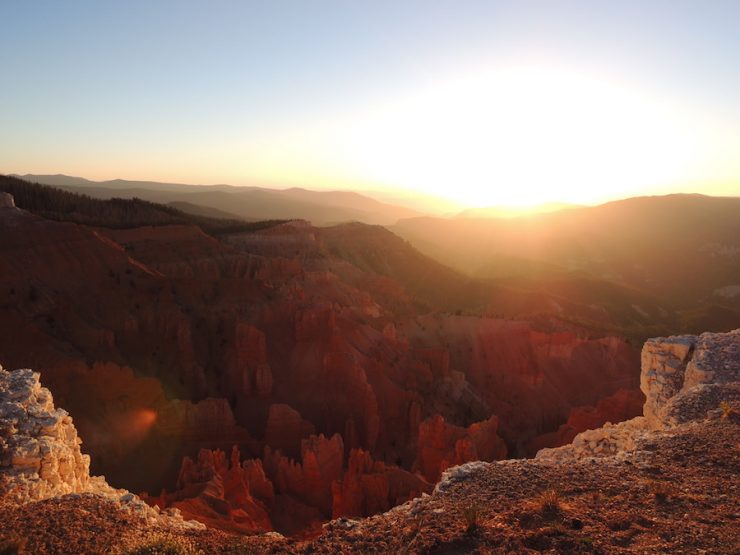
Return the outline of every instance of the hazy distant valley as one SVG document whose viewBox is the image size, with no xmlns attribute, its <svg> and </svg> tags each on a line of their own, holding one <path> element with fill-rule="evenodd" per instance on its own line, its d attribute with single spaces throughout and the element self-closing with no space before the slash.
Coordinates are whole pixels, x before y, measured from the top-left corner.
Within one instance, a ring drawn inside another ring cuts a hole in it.
<svg viewBox="0 0 740 555">
<path fill-rule="evenodd" d="M 420 275 L 409 284 L 419 300 L 431 294 L 437 302 L 467 313 L 531 318 L 550 314 L 589 328 L 622 333 L 637 340 L 678 330 L 697 332 L 708 329 L 728 329 L 740 321 L 740 199 L 687 195 L 633 198 L 592 207 L 553 203 L 536 206 L 534 214 L 501 208 L 469 209 L 443 216 L 425 214 L 409 207 L 384 203 L 362 194 L 347 192 L 319 192 L 302 189 L 278 190 L 258 187 L 202 186 L 117 180 L 99 183 L 76 177 L 58 176 L 26 176 L 31 180 L 100 199 L 137 198 L 166 205 L 191 215 L 229 222 L 302 219 L 322 228 L 350 222 L 383 225 L 418 251 L 459 273 L 456 279 L 470 280 L 466 287 L 456 285 L 441 296 L 434 293 L 448 281 L 449 270 L 439 268 L 432 283 Z M 332 247 L 362 269 L 396 278 L 393 267 L 383 267 L 382 258 L 395 250 L 383 244 L 382 232 L 378 230 L 344 241 L 341 233 L 332 234 Z M 414 266 L 399 259 L 395 264 L 399 269 Z M 409 253 L 396 253 L 400 258 Z"/>
</svg>

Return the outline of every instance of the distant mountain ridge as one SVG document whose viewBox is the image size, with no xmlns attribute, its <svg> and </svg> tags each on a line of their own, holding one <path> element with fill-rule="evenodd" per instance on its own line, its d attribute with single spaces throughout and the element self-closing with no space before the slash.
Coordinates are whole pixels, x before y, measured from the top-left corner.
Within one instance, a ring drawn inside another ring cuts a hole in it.
<svg viewBox="0 0 740 555">
<path fill-rule="evenodd" d="M 530 281 L 540 284 L 559 277 L 577 273 L 642 291 L 680 309 L 692 310 L 702 307 L 727 313 L 727 323 L 732 326 L 740 325 L 740 296 L 734 295 L 735 286 L 740 284 L 740 197 L 713 197 L 695 194 L 675 194 L 665 196 L 635 197 L 592 207 L 584 207 L 523 218 L 504 219 L 500 218 L 416 218 L 401 221 L 391 230 L 409 241 L 422 252 L 447 265 L 473 276 L 515 281 L 520 284 Z"/>
<path fill-rule="evenodd" d="M 219 211 L 247 220 L 284 219 L 305 219 L 317 225 L 325 225 L 353 221 L 381 225 L 393 225 L 400 219 L 422 216 L 421 212 L 408 208 L 382 202 L 356 192 L 344 191 L 315 191 L 301 188 L 275 189 L 251 186 L 213 185 L 198 185 L 145 181 L 113 180 L 97 182 L 83 178 L 64 175 L 41 175 L 28 174 L 15 177 L 26 180 L 86 194 L 95 198 L 136 198 L 159 203 L 187 203 L 208 209 L 198 215 L 213 215 Z"/>
</svg>

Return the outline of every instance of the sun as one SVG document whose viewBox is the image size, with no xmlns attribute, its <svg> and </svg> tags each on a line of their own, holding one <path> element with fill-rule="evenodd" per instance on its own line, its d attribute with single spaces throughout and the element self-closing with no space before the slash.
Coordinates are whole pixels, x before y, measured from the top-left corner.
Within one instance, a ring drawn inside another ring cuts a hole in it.
<svg viewBox="0 0 740 555">
<path fill-rule="evenodd" d="M 333 148 L 348 167 L 369 180 L 455 199 L 471 206 L 505 205 L 524 206 L 552 202 L 590 203 L 631 190 L 684 179 L 697 152 L 697 135 L 678 109 L 665 100 L 640 93 L 622 83 L 561 68 L 528 66 L 484 69 L 430 82 L 427 86 L 365 109 L 361 115 L 345 121 L 340 141 Z"/>
</svg>

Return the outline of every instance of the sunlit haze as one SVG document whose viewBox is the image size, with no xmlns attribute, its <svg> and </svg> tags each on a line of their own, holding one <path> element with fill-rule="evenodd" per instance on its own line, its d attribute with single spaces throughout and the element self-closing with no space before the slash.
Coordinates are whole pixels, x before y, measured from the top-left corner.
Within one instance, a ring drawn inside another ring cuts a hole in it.
<svg viewBox="0 0 740 555">
<path fill-rule="evenodd" d="M 98 180 L 120 178 L 182 182 L 375 191 L 385 195 L 428 194 L 471 206 L 524 205 L 552 202 L 591 204 L 634 195 L 694 192 L 717 195 L 740 195 L 740 4 L 736 2 L 365 2 L 247 2 L 7 3 L 0 10 L 5 26 L 0 38 L 3 84 L 0 90 L 0 173 L 64 173 Z"/>
</svg>

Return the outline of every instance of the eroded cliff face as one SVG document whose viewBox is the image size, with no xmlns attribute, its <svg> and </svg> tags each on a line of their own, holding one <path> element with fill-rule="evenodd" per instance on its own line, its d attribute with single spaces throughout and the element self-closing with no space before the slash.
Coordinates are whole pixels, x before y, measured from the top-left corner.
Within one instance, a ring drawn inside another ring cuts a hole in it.
<svg viewBox="0 0 740 555">
<path fill-rule="evenodd" d="M 705 333 L 699 336 L 688 335 L 669 338 L 650 339 L 643 348 L 642 357 L 641 388 L 646 396 L 644 415 L 648 426 L 653 429 L 667 428 L 692 418 L 692 410 L 701 412 L 714 402 L 718 395 L 732 391 L 740 378 L 740 329 L 729 333 Z"/>
<path fill-rule="evenodd" d="M 0 308 L 0 354 L 8 365 L 36 367 L 72 415 L 86 441 L 93 471 L 105 473 L 111 483 L 139 491 L 196 491 L 177 477 L 184 456 L 199 464 L 199 449 L 228 453 L 237 445 L 241 468 L 249 467 L 250 496 L 262 503 L 273 527 L 297 532 L 335 514 L 369 514 L 423 491 L 447 466 L 475 459 L 525 454 L 529 440 L 558 429 L 575 407 L 590 406 L 636 382 L 637 352 L 617 338 L 591 338 L 572 332 L 544 332 L 527 323 L 443 314 L 414 316 L 413 297 L 398 281 L 362 270 L 332 256 L 310 225 L 302 224 L 217 240 L 190 226 L 111 231 L 47 221 L 13 208 L 3 208 L 0 217 L 0 289 L 7 300 Z M 230 497 L 231 481 L 215 469 L 222 486 L 209 486 L 207 499 L 222 499 L 251 517 L 225 518 L 226 525 L 259 528 L 266 521 L 250 509 L 243 492 Z M 340 460 L 341 473 L 315 472 L 316 452 L 321 441 L 332 442 L 330 461 Z M 196 494 L 161 498 L 166 505 L 201 496 Z M 281 522 L 277 514 L 293 515 Z"/>
<path fill-rule="evenodd" d="M 399 326 L 400 332 L 414 345 L 437 345 L 436 351 L 425 351 L 434 380 L 449 391 L 448 396 L 479 420 L 494 413 L 499 419 L 498 433 L 508 442 L 511 456 L 530 456 L 536 454 L 536 442 L 559 441 L 562 445 L 570 440 L 564 432 L 560 437 L 552 435 L 562 423 L 577 427 L 579 423 L 571 412 L 579 407 L 584 411 L 601 403 L 601 411 L 609 419 L 623 420 L 640 414 L 642 402 L 639 391 L 639 353 L 624 341 L 615 337 L 593 338 L 570 331 L 552 332 L 539 331 L 527 322 L 443 315 L 430 315 L 403 321 Z M 608 399 L 620 390 L 626 390 L 609 405 Z M 464 381 L 460 380 L 455 370 L 464 370 Z"/>
</svg>

